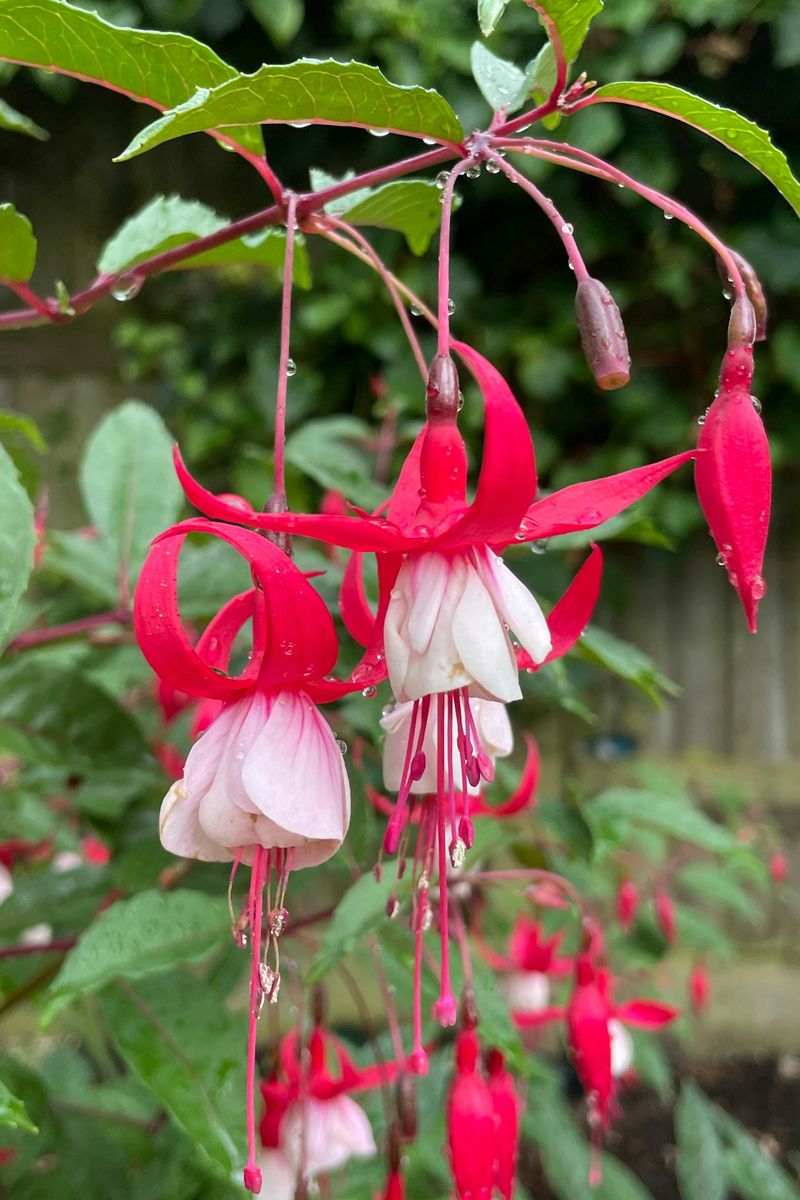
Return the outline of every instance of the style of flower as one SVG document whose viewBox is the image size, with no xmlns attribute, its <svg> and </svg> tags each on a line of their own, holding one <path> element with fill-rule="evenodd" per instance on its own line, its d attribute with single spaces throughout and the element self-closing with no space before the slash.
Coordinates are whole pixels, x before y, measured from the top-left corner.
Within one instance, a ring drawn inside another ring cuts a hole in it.
<svg viewBox="0 0 800 1200">
<path fill-rule="evenodd" d="M 232 861 L 231 886 L 239 864 L 251 866 L 248 905 L 240 918 L 231 917 L 239 944 L 251 944 L 250 1021 L 248 1052 L 248 1160 L 243 1177 L 248 1190 L 260 1192 L 261 1174 L 256 1162 L 254 1103 L 256 1023 L 265 999 L 275 1003 L 280 985 L 279 939 L 288 917 L 284 905 L 290 870 L 317 865 L 337 851 L 348 828 L 350 809 L 349 786 L 338 741 L 316 707 L 316 701 L 336 698 L 357 686 L 324 678 L 336 661 L 338 647 L 333 622 L 320 596 L 286 555 L 264 537 L 236 526 L 191 519 L 167 530 L 156 539 L 142 569 L 135 598 L 134 625 L 143 654 L 161 681 L 187 696 L 220 703 L 220 710 L 189 753 L 182 777 L 173 784 L 163 801 L 160 818 L 161 841 L 167 850 L 184 857 L 206 861 Z M 179 552 L 189 533 L 212 534 L 228 543 L 248 561 L 255 586 L 227 603 L 193 646 L 181 620 L 176 589 Z M 253 651 L 239 676 L 225 674 L 236 639 L 245 624 L 252 623 Z M 267 963 L 270 948 L 274 953 L 274 966 Z"/>
<path fill-rule="evenodd" d="M 376 1153 L 376 1146 L 369 1119 L 351 1095 L 385 1085 L 397 1074 L 395 1063 L 359 1068 L 355 1065 L 340 1041 L 318 1023 L 312 1031 L 307 1046 L 307 1058 L 301 1058 L 298 1034 L 294 1031 L 280 1041 L 275 1070 L 260 1086 L 264 1105 L 260 1126 L 262 1149 L 260 1164 L 263 1174 L 270 1179 L 270 1200 L 293 1200 L 299 1177 L 309 1182 L 318 1176 L 341 1167 L 352 1157 L 370 1157 Z"/>
</svg>

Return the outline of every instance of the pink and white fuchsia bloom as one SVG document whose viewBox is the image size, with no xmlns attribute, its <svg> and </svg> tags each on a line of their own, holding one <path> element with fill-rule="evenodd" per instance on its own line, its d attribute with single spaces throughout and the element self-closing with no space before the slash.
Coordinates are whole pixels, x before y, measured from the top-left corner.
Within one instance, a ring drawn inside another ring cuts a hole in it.
<svg viewBox="0 0 800 1200">
<path fill-rule="evenodd" d="M 494 760 L 499 757 L 507 757 L 513 749 L 513 733 L 505 705 L 487 700 L 470 701 L 470 713 L 475 732 L 476 754 L 484 759 L 484 772 L 493 773 Z M 385 710 L 380 723 L 385 735 L 383 750 L 383 774 L 385 787 L 390 791 L 399 791 L 403 782 L 404 767 L 414 706 L 410 701 Z M 415 774 L 409 791 L 417 796 L 435 792 L 438 737 L 438 727 L 431 723 L 427 726 L 420 752 L 425 758 L 420 772 Z M 478 795 L 483 781 L 483 773 L 477 779 L 471 771 L 474 782 L 467 778 L 467 789 L 471 795 Z M 456 757 L 459 753 L 456 728 L 452 748 L 448 749 L 448 756 Z"/>
<path fill-rule="evenodd" d="M 207 861 L 232 860 L 231 887 L 239 864 L 251 866 L 248 902 L 237 920 L 231 911 L 236 941 L 251 948 L 250 1017 L 248 1048 L 248 1161 L 244 1171 L 245 1187 L 258 1194 L 263 1180 L 256 1156 L 254 1092 L 255 1082 L 256 1023 L 265 1000 L 276 1002 L 280 983 L 278 945 L 287 917 L 284 903 L 290 871 L 323 863 L 338 849 L 347 831 L 350 811 L 349 786 L 337 741 L 314 702 L 340 697 L 362 684 L 340 683 L 325 677 L 336 661 L 338 646 L 333 622 L 320 596 L 286 555 L 264 537 L 234 526 L 194 519 L 168 529 L 155 541 L 141 572 L 135 600 L 135 630 L 143 653 L 161 680 L 184 695 L 221 703 L 221 709 L 189 753 L 182 778 L 174 783 L 163 802 L 160 821 L 163 845 L 176 854 Z M 248 561 L 255 587 L 226 603 L 194 646 L 183 628 L 177 598 L 178 557 L 187 534 L 198 532 L 218 536 L 235 548 Z M 235 639 L 248 621 L 252 623 L 253 652 L 239 677 L 226 674 Z M 272 949 L 275 965 L 267 963 Z"/>
</svg>

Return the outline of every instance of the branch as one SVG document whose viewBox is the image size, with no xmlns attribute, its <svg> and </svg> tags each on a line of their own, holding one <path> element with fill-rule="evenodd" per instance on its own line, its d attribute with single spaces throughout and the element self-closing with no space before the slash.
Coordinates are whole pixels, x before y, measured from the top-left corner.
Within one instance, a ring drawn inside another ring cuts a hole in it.
<svg viewBox="0 0 800 1200">
<path fill-rule="evenodd" d="M 5 653 L 9 654 L 53 641 L 71 637 L 110 624 L 128 625 L 131 620 L 131 612 L 125 608 L 115 611 L 97 614 L 77 619 L 73 621 L 41 629 L 29 630 L 18 635 L 8 643 Z"/>
<path fill-rule="evenodd" d="M 217 248 L 247 234 L 255 233 L 284 221 L 286 216 L 286 205 L 281 203 L 242 218 L 215 232 L 144 260 L 133 268 L 110 274 L 99 274 L 88 288 L 71 296 L 68 303 L 75 316 L 83 315 L 124 281 L 130 283 L 131 277 L 140 283 L 152 276 L 176 267 L 195 256 Z M 296 213 L 298 224 L 331 201 L 365 187 L 375 186 L 442 163 L 458 156 L 451 148 L 439 148 L 353 177 L 316 192 L 304 193 L 297 200 Z M 0 329 L 31 327 L 43 324 L 46 319 L 35 307 L 0 313 Z M 42 302 L 45 307 L 59 309 L 59 300 L 53 298 Z"/>
</svg>

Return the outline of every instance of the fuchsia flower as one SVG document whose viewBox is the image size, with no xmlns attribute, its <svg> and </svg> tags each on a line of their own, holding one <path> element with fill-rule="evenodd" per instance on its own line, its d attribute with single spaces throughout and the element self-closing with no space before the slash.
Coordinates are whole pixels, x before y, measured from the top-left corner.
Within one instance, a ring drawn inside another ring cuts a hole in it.
<svg viewBox="0 0 800 1200">
<path fill-rule="evenodd" d="M 750 394 L 753 372 L 753 342 L 756 332 L 756 319 L 749 301 L 740 298 L 733 307 L 729 332 L 729 344 L 721 370 L 719 388 L 703 420 L 695 466 L 695 480 L 698 497 L 719 553 L 718 561 L 726 568 L 729 580 L 740 596 L 751 632 L 756 632 L 758 606 L 767 589 L 762 572 L 771 504 L 771 468 L 768 442 L 760 415 L 760 403 Z"/>
<path fill-rule="evenodd" d="M 517 919 L 509 941 L 507 956 L 494 953 L 480 938 L 478 943 L 482 954 L 492 968 L 503 974 L 503 989 L 509 1002 L 515 1022 L 519 1028 L 529 1028 L 552 1019 L 554 1011 L 560 1015 L 560 1011 L 548 1008 L 550 999 L 550 977 L 567 975 L 573 970 L 573 960 L 569 957 L 561 957 L 559 953 L 563 935 L 560 931 L 547 938 L 540 923 L 520 914 Z"/>
<path fill-rule="evenodd" d="M 264 1108 L 260 1128 L 262 1146 L 261 1167 L 270 1180 L 269 1200 L 284 1200 L 280 1191 L 273 1192 L 275 1178 L 288 1181 L 286 1200 L 293 1200 L 298 1179 L 313 1180 L 316 1176 L 343 1166 L 351 1157 L 370 1157 L 377 1152 L 370 1124 L 362 1108 L 351 1098 L 353 1093 L 370 1090 L 390 1082 L 397 1072 L 396 1064 L 357 1068 L 339 1040 L 317 1023 L 309 1038 L 307 1066 L 301 1065 L 299 1038 L 294 1032 L 283 1038 L 279 1046 L 276 1070 L 261 1086 Z"/>
<path fill-rule="evenodd" d="M 658 924 L 666 940 L 670 945 L 674 944 L 677 938 L 677 918 L 674 903 L 668 892 L 662 888 L 657 890 L 654 897 L 654 906 Z"/>
<path fill-rule="evenodd" d="M 479 1046 L 477 1034 L 474 1029 L 464 1029 L 458 1035 L 456 1042 L 456 1072 L 448 1095 L 447 1110 L 448 1147 L 457 1200 L 491 1200 L 495 1179 L 495 1144 L 497 1129 L 497 1119 L 492 1091 L 478 1068 Z"/>
<path fill-rule="evenodd" d="M 583 952 L 576 960 L 575 985 L 566 1009 L 567 1033 L 571 1056 L 587 1097 L 589 1120 L 592 1135 L 593 1155 L 589 1181 L 593 1186 L 600 1182 L 599 1154 L 602 1140 L 610 1125 L 613 1113 L 614 1091 L 613 1051 L 612 1044 L 614 1022 L 638 1028 L 654 1029 L 669 1023 L 679 1015 L 679 1009 L 653 1000 L 635 999 L 618 1006 L 613 1002 L 610 974 L 606 968 L 596 966 L 591 953 Z"/>
<path fill-rule="evenodd" d="M 255 1160 L 254 1101 L 256 1022 L 265 999 L 276 1001 L 279 987 L 278 942 L 287 917 L 284 902 L 290 870 L 320 864 L 335 852 L 346 834 L 350 809 L 349 786 L 337 740 L 317 709 L 316 702 L 336 698 L 360 685 L 324 678 L 336 661 L 338 647 L 333 622 L 322 600 L 290 559 L 265 538 L 236 526 L 191 519 L 164 531 L 153 545 L 141 573 L 135 598 L 134 623 L 141 650 L 160 679 L 177 691 L 222 706 L 204 734 L 191 748 L 182 778 L 174 783 L 161 805 L 160 830 L 164 847 L 181 856 L 208 861 L 233 861 L 231 883 L 240 862 L 252 867 L 246 912 L 233 924 L 240 944 L 251 943 L 250 1027 L 248 1053 L 248 1161 L 244 1175 L 248 1190 L 260 1192 L 261 1174 Z M 181 621 L 177 596 L 178 557 L 188 533 L 219 536 L 246 558 L 256 586 L 226 604 L 193 647 Z M 225 673 L 237 635 L 246 623 L 251 622 L 253 651 L 241 675 Z M 262 893 L 274 874 L 277 887 L 273 906 L 264 914 Z M 270 947 L 274 949 L 275 967 L 265 960 Z"/>
<path fill-rule="evenodd" d="M 785 854 L 777 850 L 771 857 L 769 865 L 770 875 L 774 883 L 779 884 L 783 884 L 786 880 L 788 873 L 788 860 Z"/>
<path fill-rule="evenodd" d="M 512 1200 L 515 1179 L 520 1127 L 520 1102 L 513 1078 L 506 1068 L 503 1054 L 498 1049 L 491 1049 L 487 1056 L 488 1083 L 495 1117 L 494 1146 L 494 1184 L 503 1200 Z"/>
<path fill-rule="evenodd" d="M 621 511 L 694 454 L 690 452 L 602 480 L 570 486 L 537 502 L 533 445 L 524 416 L 503 378 L 487 360 L 465 344 L 452 343 L 482 389 L 486 412 L 483 458 L 475 499 L 468 504 L 466 450 L 456 422 L 459 405 L 458 380 L 452 358 L 443 354 L 434 359 L 427 390 L 427 421 L 407 458 L 385 516 L 271 513 L 247 514 L 205 490 L 190 475 L 176 452 L 176 467 L 189 500 L 209 517 L 310 537 L 360 553 L 373 551 L 378 558 L 379 606 L 375 619 L 365 601 L 357 554 L 348 566 L 342 593 L 343 617 L 350 632 L 369 647 L 354 680 L 370 685 L 385 662 L 396 698 L 413 704 L 397 804 L 389 822 L 384 843 L 387 853 L 395 853 L 409 815 L 412 786 L 428 766 L 424 748 L 429 722 L 437 726 L 436 813 L 422 842 L 420 886 L 415 893 L 418 965 L 421 957 L 421 933 L 428 919 L 428 886 L 432 870 L 445 878 L 447 862 L 460 862 L 471 837 L 467 803 L 469 787 L 491 771 L 488 756 L 482 752 L 470 699 L 506 701 L 520 697 L 517 666 L 533 669 L 570 649 L 588 621 L 599 589 L 601 555 L 596 548 L 546 622 L 536 601 L 502 563 L 497 553 L 509 545 L 595 527 Z M 440 888 L 441 990 L 434 1014 L 443 1025 L 455 1023 L 456 1007 L 449 980 L 447 895 Z M 426 1069 L 419 1023 L 415 1022 L 415 1069 Z M 509 629 L 517 634 L 521 647 L 512 644 Z"/>
<path fill-rule="evenodd" d="M 707 967 L 702 961 L 697 961 L 692 968 L 689 981 L 689 993 L 691 1006 L 694 1013 L 698 1016 L 707 1009 L 710 1001 L 710 980 Z"/>
</svg>

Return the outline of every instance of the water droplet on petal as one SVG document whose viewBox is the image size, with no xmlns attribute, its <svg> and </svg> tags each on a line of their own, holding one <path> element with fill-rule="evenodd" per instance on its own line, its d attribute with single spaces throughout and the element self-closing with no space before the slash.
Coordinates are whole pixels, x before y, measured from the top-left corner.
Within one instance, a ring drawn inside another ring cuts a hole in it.
<svg viewBox="0 0 800 1200">
<path fill-rule="evenodd" d="M 767 584 L 761 575 L 755 575 L 750 582 L 750 587 L 751 593 L 754 599 L 759 600 L 763 598 L 767 590 Z"/>
<path fill-rule="evenodd" d="M 548 550 L 550 539 L 546 538 L 544 539 L 539 539 L 531 543 L 530 549 L 533 554 L 540 555 L 544 554 Z"/>
<path fill-rule="evenodd" d="M 602 515 L 599 509 L 593 508 L 588 508 L 579 513 L 579 522 L 583 525 L 593 525 L 600 522 Z"/>
<path fill-rule="evenodd" d="M 339 750 L 342 755 L 346 754 L 348 750 L 348 744 L 342 739 L 336 736 L 336 743 Z"/>
<path fill-rule="evenodd" d="M 377 688 L 374 686 L 368 686 L 361 690 L 363 698 L 371 699 L 375 697 L 377 693 Z"/>
<path fill-rule="evenodd" d="M 753 408 L 757 414 L 761 415 L 762 409 L 762 405 L 759 399 L 755 396 L 751 396 L 751 401 Z"/>
<path fill-rule="evenodd" d="M 702 427 L 705 423 L 706 418 L 706 414 L 703 414 L 697 417 L 697 425 Z"/>
<path fill-rule="evenodd" d="M 726 565 L 726 557 L 724 553 L 720 552 L 716 556 L 715 560 L 717 565 L 723 567 Z"/>
<path fill-rule="evenodd" d="M 457 406 L 457 411 L 461 411 L 464 406 L 464 397 L 463 393 L 460 389 L 458 393 Z M 458 474 L 457 470 L 454 474 Z"/>
</svg>

